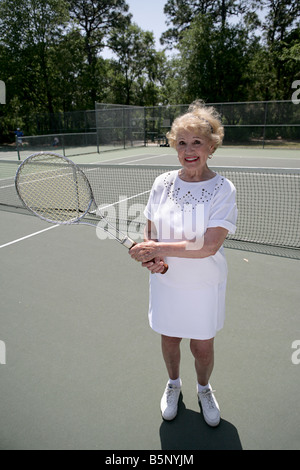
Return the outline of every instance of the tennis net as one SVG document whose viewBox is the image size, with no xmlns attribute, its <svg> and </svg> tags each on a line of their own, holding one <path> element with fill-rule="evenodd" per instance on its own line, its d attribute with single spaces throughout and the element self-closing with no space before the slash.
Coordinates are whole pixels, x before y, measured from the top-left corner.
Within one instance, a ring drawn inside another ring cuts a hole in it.
<svg viewBox="0 0 300 470">
<path fill-rule="evenodd" d="M 300 259 L 300 169 L 254 168 L 212 167 L 212 169 L 232 181 L 237 190 L 237 202 L 239 213 L 236 233 L 228 236 L 225 245 L 227 247 Z M 124 226 L 129 227 L 131 236 L 133 230 L 137 234 L 136 239 L 142 236 L 145 221 L 143 210 L 147 202 L 154 179 L 160 174 L 179 167 L 123 165 L 86 165 L 80 165 L 90 181 L 97 204 L 104 208 L 105 215 L 110 219 L 116 219 L 124 231 Z M 30 214 L 23 206 L 16 193 L 14 183 L 14 178 L 19 162 L 7 161 L 0 161 L 0 209 Z"/>
</svg>

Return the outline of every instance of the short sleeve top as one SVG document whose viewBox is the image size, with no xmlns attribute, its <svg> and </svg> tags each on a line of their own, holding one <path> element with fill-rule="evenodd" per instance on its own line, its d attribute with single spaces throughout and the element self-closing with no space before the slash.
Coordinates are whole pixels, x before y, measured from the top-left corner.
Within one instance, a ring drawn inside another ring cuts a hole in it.
<svg viewBox="0 0 300 470">
<path fill-rule="evenodd" d="M 162 242 L 173 242 L 187 240 L 203 242 L 203 236 L 208 228 L 217 227 L 223 227 L 231 234 L 235 233 L 237 216 L 236 195 L 236 190 L 233 183 L 218 173 L 209 180 L 201 182 L 185 182 L 179 176 L 178 169 L 163 174 L 157 177 L 153 185 L 147 205 L 144 212 L 145 217 L 154 223 L 156 231 L 155 237 Z M 220 282 L 224 278 L 226 270 L 223 248 L 215 255 L 204 259 L 170 258 L 166 261 L 173 266 L 173 274 L 167 277 L 160 276 L 165 279 L 172 277 L 175 283 L 177 274 L 181 279 L 183 270 L 187 269 L 192 275 L 187 275 L 191 284 L 195 282 L 195 277 L 204 279 L 210 283 Z M 196 272 L 193 272 L 192 266 L 195 266 Z M 172 269 L 168 270 L 172 273 Z"/>
</svg>

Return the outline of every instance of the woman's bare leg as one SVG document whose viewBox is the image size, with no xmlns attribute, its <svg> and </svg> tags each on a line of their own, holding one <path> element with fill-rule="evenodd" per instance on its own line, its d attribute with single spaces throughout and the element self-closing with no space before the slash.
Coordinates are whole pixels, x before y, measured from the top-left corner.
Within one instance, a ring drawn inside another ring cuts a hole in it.
<svg viewBox="0 0 300 470">
<path fill-rule="evenodd" d="M 180 360 L 181 356 L 180 349 L 181 338 L 175 338 L 162 335 L 161 340 L 163 357 L 166 365 L 170 380 L 175 380 L 179 378 L 180 374 Z"/>
<path fill-rule="evenodd" d="M 203 386 L 206 386 L 209 382 L 210 377 L 212 373 L 214 365 L 214 338 L 207 340 L 196 340 L 192 339 L 190 342 L 190 348 L 193 355 L 195 359 L 195 368 L 196 370 L 198 383 Z"/>
</svg>

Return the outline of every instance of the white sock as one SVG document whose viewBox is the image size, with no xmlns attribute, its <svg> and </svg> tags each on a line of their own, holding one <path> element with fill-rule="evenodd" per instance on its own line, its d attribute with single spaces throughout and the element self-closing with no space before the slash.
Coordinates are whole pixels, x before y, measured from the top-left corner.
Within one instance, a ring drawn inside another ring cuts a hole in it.
<svg viewBox="0 0 300 470">
<path fill-rule="evenodd" d="M 205 390 L 210 389 L 211 391 L 211 387 L 209 383 L 205 386 L 203 386 L 198 383 L 197 385 L 198 391 L 199 392 L 203 392 Z"/>
<path fill-rule="evenodd" d="M 180 377 L 174 380 L 170 379 L 169 378 L 168 384 L 169 384 L 175 387 L 181 387 L 182 385 L 182 383 Z"/>
</svg>

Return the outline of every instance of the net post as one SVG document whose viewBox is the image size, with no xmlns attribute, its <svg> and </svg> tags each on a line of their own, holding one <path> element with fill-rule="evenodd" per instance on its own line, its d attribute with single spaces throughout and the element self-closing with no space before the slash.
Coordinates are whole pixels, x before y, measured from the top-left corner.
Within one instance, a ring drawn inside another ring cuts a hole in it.
<svg viewBox="0 0 300 470">
<path fill-rule="evenodd" d="M 19 162 L 21 160 L 20 155 L 19 145 L 18 136 L 15 136 L 16 142 L 16 148 Z"/>
</svg>

